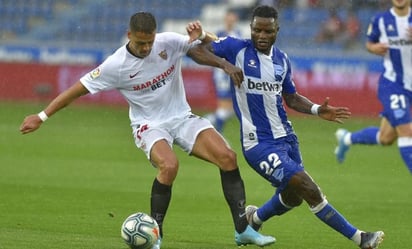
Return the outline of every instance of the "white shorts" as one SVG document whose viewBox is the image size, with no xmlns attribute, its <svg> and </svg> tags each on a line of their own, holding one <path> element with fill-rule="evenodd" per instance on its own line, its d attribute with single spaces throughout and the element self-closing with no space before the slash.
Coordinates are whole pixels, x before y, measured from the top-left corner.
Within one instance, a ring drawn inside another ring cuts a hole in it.
<svg viewBox="0 0 412 249">
<path fill-rule="evenodd" d="M 213 128 L 212 124 L 206 119 L 193 114 L 192 114 L 182 118 L 169 120 L 159 125 L 154 126 L 146 124 L 142 124 L 137 127 L 133 127 L 133 134 L 136 146 L 140 149 L 143 150 L 149 160 L 150 160 L 150 152 L 153 145 L 160 140 L 166 140 L 171 148 L 174 143 L 190 154 L 191 152 L 197 137 L 200 132 L 209 128 Z"/>
</svg>

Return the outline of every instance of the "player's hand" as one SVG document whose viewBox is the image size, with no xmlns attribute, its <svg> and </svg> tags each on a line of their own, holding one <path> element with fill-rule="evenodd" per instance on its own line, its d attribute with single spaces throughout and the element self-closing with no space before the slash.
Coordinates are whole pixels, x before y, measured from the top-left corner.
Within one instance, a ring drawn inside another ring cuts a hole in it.
<svg viewBox="0 0 412 249">
<path fill-rule="evenodd" d="M 329 97 L 327 97 L 324 102 L 319 108 L 318 111 L 318 115 L 323 119 L 339 123 L 343 123 L 343 119 L 348 119 L 351 115 L 351 113 L 347 107 L 334 107 L 329 105 Z"/>
<path fill-rule="evenodd" d="M 196 40 L 201 36 L 203 31 L 202 26 L 199 20 L 196 21 L 187 23 L 186 30 L 189 36 L 189 43 L 191 43 Z"/>
<path fill-rule="evenodd" d="M 371 49 L 373 53 L 378 55 L 383 56 L 386 54 L 389 49 L 389 45 L 386 43 L 376 43 L 372 45 Z"/>
<path fill-rule="evenodd" d="M 231 78 L 232 79 L 235 86 L 240 87 L 241 83 L 242 84 L 244 77 L 243 72 L 241 68 L 237 67 L 232 64 L 228 62 L 224 64 L 224 68 L 223 69 Z"/>
<path fill-rule="evenodd" d="M 20 127 L 20 131 L 22 134 L 26 134 L 32 132 L 36 130 L 40 127 L 43 122 L 39 117 L 37 114 L 33 114 L 26 117 Z"/>
</svg>

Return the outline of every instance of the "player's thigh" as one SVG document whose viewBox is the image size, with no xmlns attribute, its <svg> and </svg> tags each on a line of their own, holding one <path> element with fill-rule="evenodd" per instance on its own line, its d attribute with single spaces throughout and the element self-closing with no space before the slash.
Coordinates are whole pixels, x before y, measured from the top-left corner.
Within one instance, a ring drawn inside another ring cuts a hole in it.
<svg viewBox="0 0 412 249">
<path fill-rule="evenodd" d="M 178 160 L 172 148 L 168 142 L 164 139 L 155 142 L 152 147 L 150 151 L 150 159 L 153 164 L 158 167 L 162 170 L 162 169 L 177 170 L 178 164 Z"/>
<path fill-rule="evenodd" d="M 236 155 L 226 142 L 222 136 L 214 129 L 209 120 L 200 117 L 196 115 L 191 115 L 175 124 L 173 130 L 176 133 L 175 144 L 179 145 L 184 151 L 199 158 L 213 163 L 223 170 L 232 170 L 237 168 Z"/>
<path fill-rule="evenodd" d="M 236 154 L 229 146 L 222 136 L 213 128 L 208 129 L 204 130 L 197 136 L 196 141 L 193 147 L 191 154 L 199 158 L 213 163 L 219 167 L 224 170 L 232 170 L 237 168 Z"/>
<path fill-rule="evenodd" d="M 323 195 L 319 187 L 312 178 L 306 171 L 301 171 L 293 175 L 288 184 L 286 188 L 294 191 L 298 196 L 302 198 L 311 206 L 315 206 L 320 203 L 323 199 Z"/>
<path fill-rule="evenodd" d="M 175 133 L 175 143 L 188 153 L 197 157 L 214 163 L 220 165 L 222 160 L 227 160 L 228 154 L 233 153 L 229 146 L 222 136 L 214 129 L 209 120 L 200 117 L 196 115 L 190 115 L 190 116 L 178 123 L 176 123 L 172 133 Z"/>
</svg>

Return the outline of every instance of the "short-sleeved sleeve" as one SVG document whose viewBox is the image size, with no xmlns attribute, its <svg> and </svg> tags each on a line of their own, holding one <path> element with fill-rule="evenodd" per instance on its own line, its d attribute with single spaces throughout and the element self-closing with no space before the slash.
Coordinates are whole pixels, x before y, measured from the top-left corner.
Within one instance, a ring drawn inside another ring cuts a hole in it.
<svg viewBox="0 0 412 249">
<path fill-rule="evenodd" d="M 291 64 L 289 59 L 286 55 L 285 57 L 285 60 L 287 67 L 286 73 L 283 84 L 283 92 L 289 94 L 295 93 L 296 91 L 296 87 L 294 82 L 292 78 L 292 73 Z"/>
<path fill-rule="evenodd" d="M 79 81 L 88 89 L 88 91 L 92 94 L 102 91 L 110 90 L 115 88 L 119 80 L 119 69 L 116 62 L 116 55 L 111 55 L 113 56 L 108 57 L 104 62 L 92 71 L 84 75 Z"/>
<path fill-rule="evenodd" d="M 217 40 L 213 42 L 212 43 L 212 47 L 215 55 L 225 59 L 233 64 L 234 64 L 236 57 L 237 54 L 241 48 L 245 47 L 245 40 L 240 39 L 229 36 L 225 37 L 221 37 Z"/>
<path fill-rule="evenodd" d="M 375 43 L 379 42 L 380 35 L 379 24 L 379 20 L 381 19 L 379 15 L 373 17 L 371 21 L 368 26 L 367 31 L 367 37 L 368 41 Z"/>
</svg>

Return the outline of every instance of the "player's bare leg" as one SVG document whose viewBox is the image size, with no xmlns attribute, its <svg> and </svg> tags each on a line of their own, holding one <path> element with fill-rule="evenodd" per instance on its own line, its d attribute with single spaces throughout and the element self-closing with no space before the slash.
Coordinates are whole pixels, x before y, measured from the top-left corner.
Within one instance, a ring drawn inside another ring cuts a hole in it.
<svg viewBox="0 0 412 249">
<path fill-rule="evenodd" d="M 178 169 L 179 164 L 176 156 L 168 144 L 165 140 L 160 140 L 154 144 L 151 150 L 151 161 L 156 168 L 157 166 L 158 172 L 157 177 L 154 179 L 151 192 L 151 215 L 157 222 L 159 226 L 160 232 L 160 236 L 163 237 L 163 222 L 168 208 L 170 203 L 172 192 L 172 185 L 177 175 Z M 159 242 L 159 248 L 160 246 L 160 240 Z"/>
</svg>

